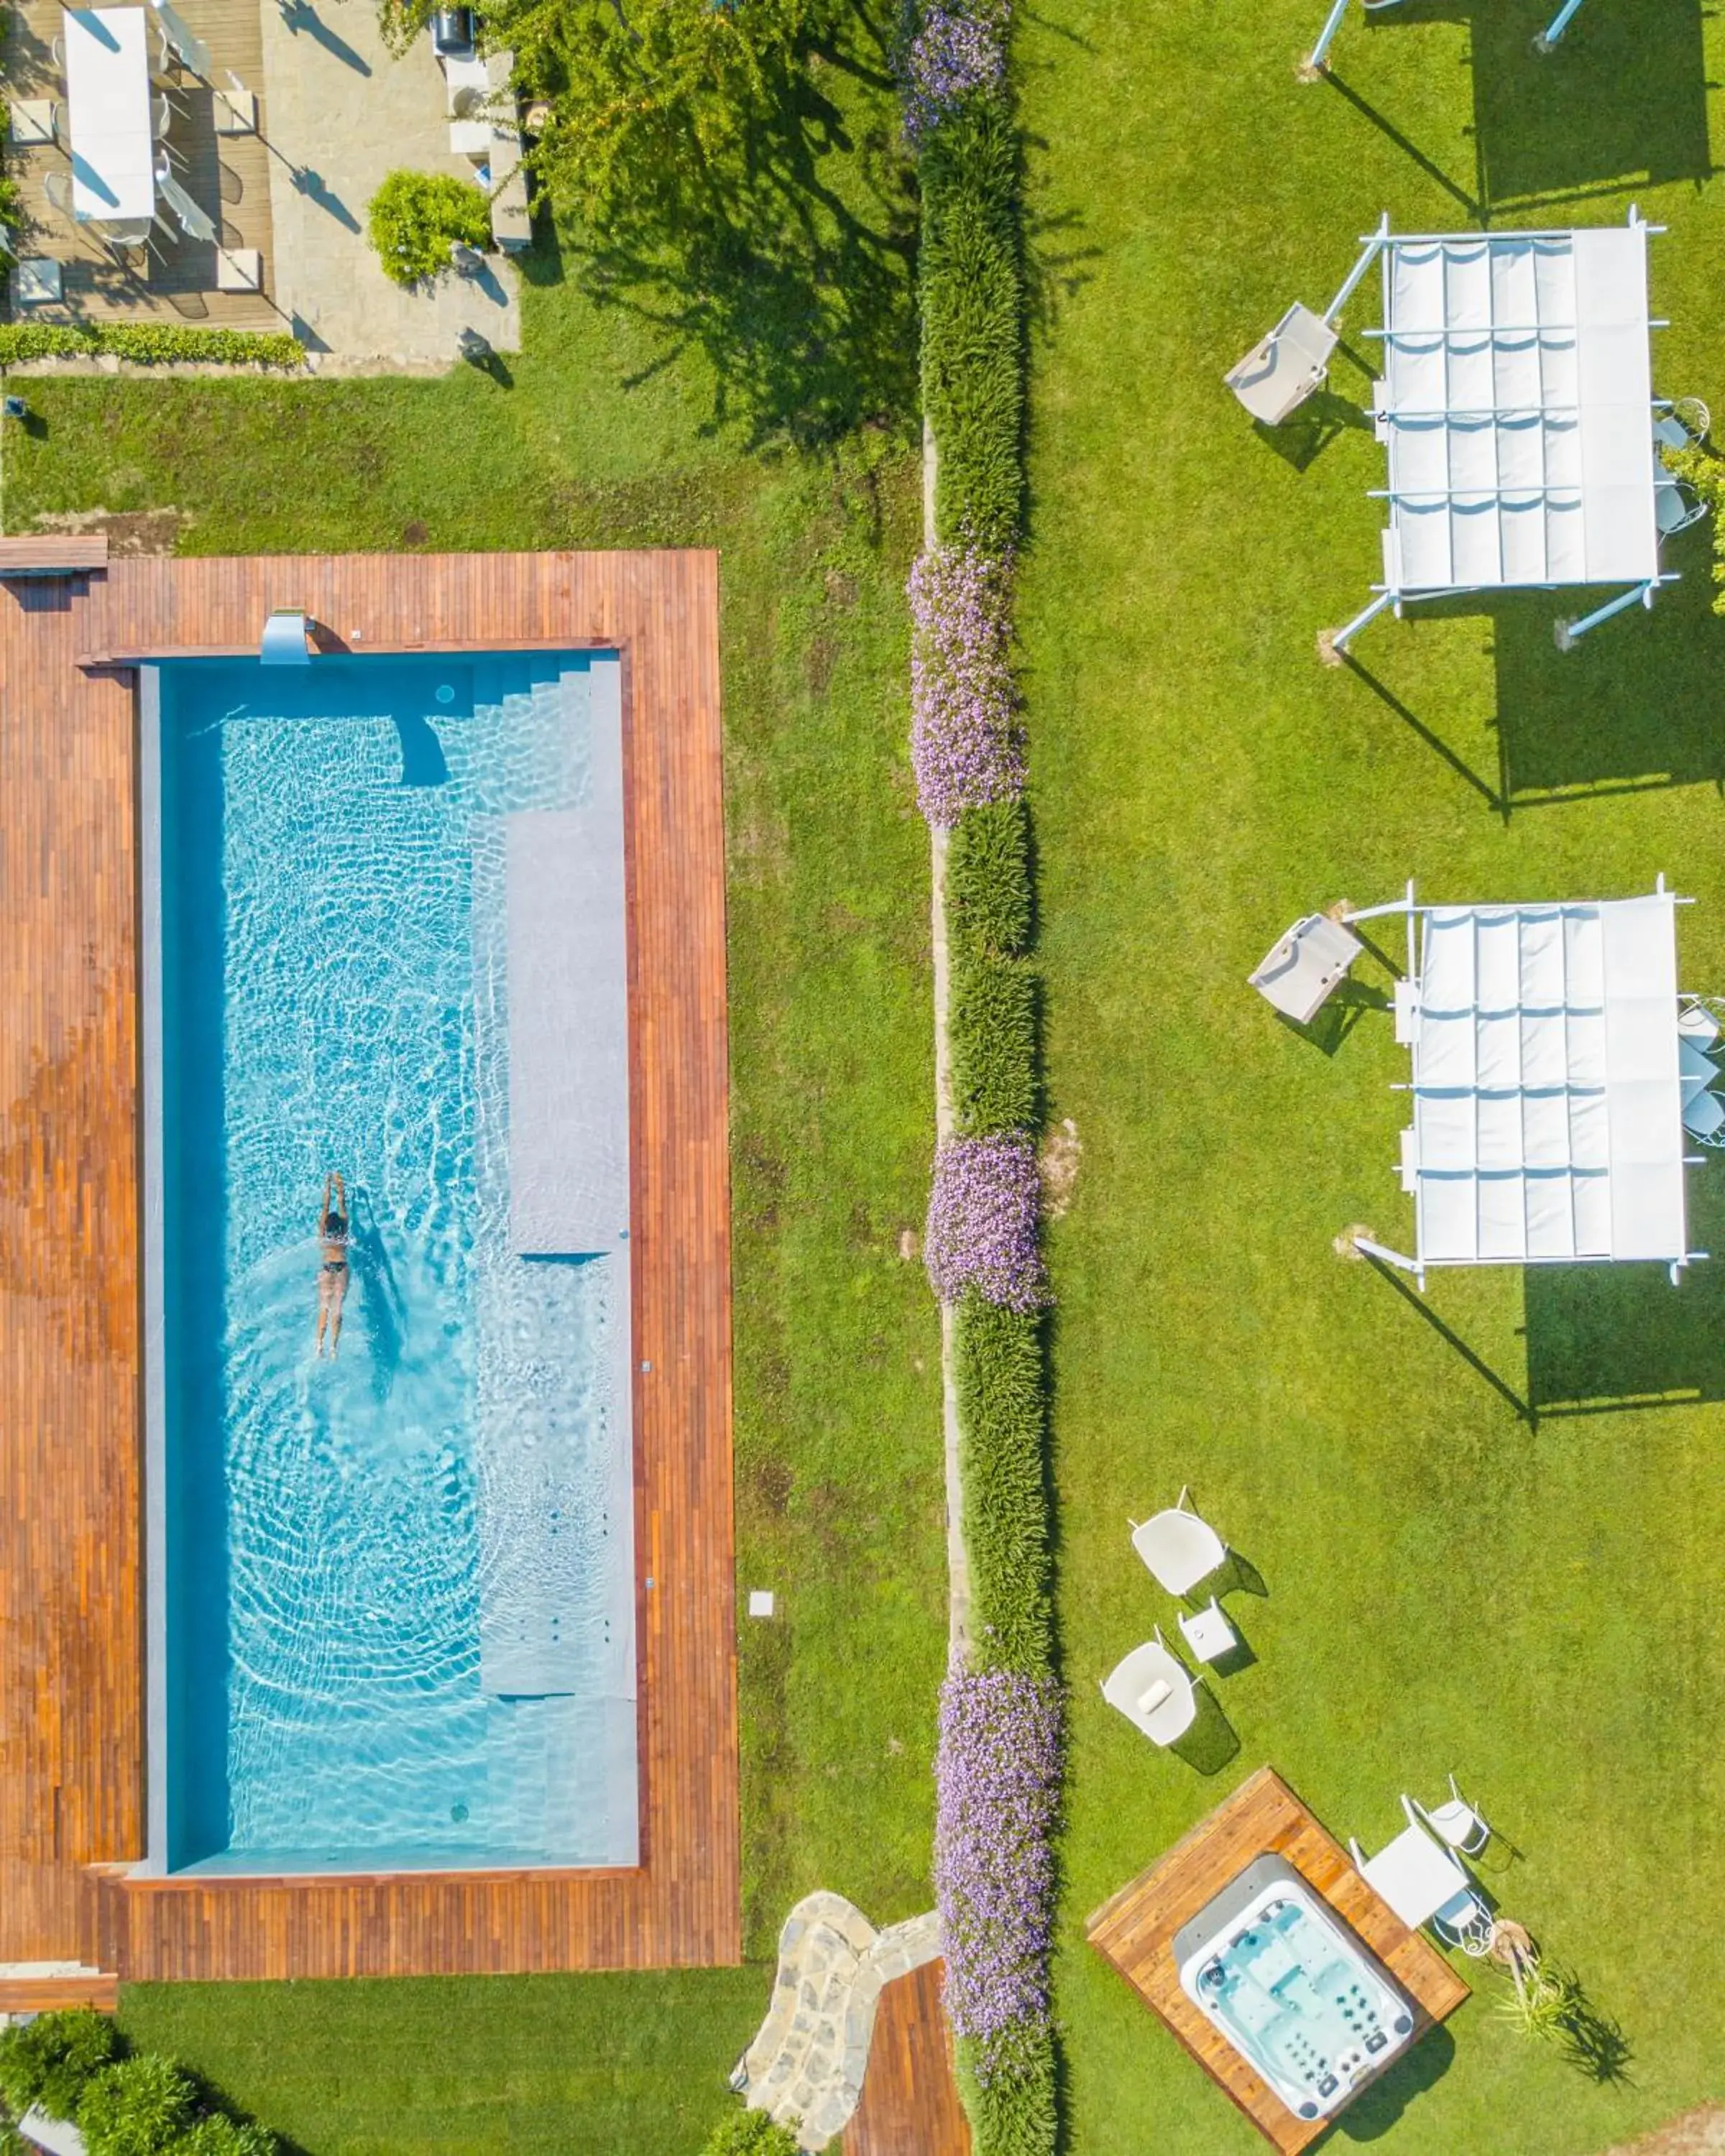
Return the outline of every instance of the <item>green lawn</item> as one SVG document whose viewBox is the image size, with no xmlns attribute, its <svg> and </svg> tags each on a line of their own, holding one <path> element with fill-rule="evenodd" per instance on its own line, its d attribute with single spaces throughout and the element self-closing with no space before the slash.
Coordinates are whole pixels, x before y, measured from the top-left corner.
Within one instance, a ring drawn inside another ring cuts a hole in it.
<svg viewBox="0 0 1725 2156">
<path fill-rule="evenodd" d="M 192 2061 L 230 2098 L 266 2120 L 295 2148 L 318 2156 L 394 2156 L 404 2149 L 459 2156 L 483 2150 L 692 2151 L 720 2107 L 711 2062 L 732 2062 L 749 2039 L 761 2012 L 757 1973 L 747 1969 L 671 1974 L 129 1986 L 123 1999 L 121 2024 L 136 2046 Z"/>
<path fill-rule="evenodd" d="M 1187 0 L 1049 0 L 1021 30 L 1042 313 L 1034 356 L 1033 544 L 1023 588 L 1054 1113 L 1076 1119 L 1085 1152 L 1075 1203 L 1053 1237 L 1061 1625 L 1073 1704 L 1065 1896 L 1057 1976 L 1075 2152 L 1221 2156 L 1262 2145 L 1207 2077 L 1083 1942 L 1083 1917 L 1262 1763 L 1276 1765 L 1336 1831 L 1377 1846 L 1400 1825 L 1399 1791 L 1436 1794 L 1451 1767 L 1505 1832 L 1484 1881 L 1579 1977 L 1630 2046 L 1626 2074 L 1603 2085 L 1507 2030 L 1481 1993 L 1340 2130 L 1425 2156 L 1580 2156 L 1725 2089 L 1725 1766 L 1722 1756 L 1725 1267 L 1699 1267 L 1674 1291 L 1655 1270 L 1435 1275 L 1428 1306 L 1497 1377 L 1489 1380 L 1383 1276 L 1332 1254 L 1337 1230 L 1360 1221 L 1406 1248 L 1413 1224 L 1394 1173 L 1407 1060 L 1374 1013 L 1329 1053 L 1277 1024 L 1244 978 L 1291 918 L 1332 901 L 1390 898 L 1411 873 L 1430 899 L 1599 896 L 1647 890 L 1661 869 L 1701 902 L 1681 919 L 1686 986 L 1725 983 L 1725 624 L 1710 616 L 1707 536 L 1677 542 L 1683 584 L 1560 659 L 1551 596 L 1379 622 L 1360 639 L 1358 671 L 1319 668 L 1313 635 L 1357 610 L 1377 569 L 1383 456 L 1361 419 L 1366 376 L 1339 354 L 1317 430 L 1257 436 L 1219 377 L 1296 295 L 1324 305 L 1384 208 L 1404 231 L 1465 228 L 1483 191 L 1501 224 L 1618 219 L 1632 196 L 1670 233 L 1651 243 L 1657 387 L 1725 403 L 1719 303 L 1725 207 L 1706 170 L 1706 78 L 1725 75 L 1725 28 L 1692 0 L 1590 0 L 1559 54 L 1537 66 L 1526 49 L 1542 8 L 1500 0 L 1350 21 L 1333 56 L 1347 88 L 1296 84 L 1323 0 L 1194 9 Z M 1127 1527 L 1187 1483 L 1268 1586 L 1232 1602 L 1256 1662 L 1216 1686 L 1240 1749 L 1211 1778 L 1154 1750 L 1101 1702 L 1095 1680 L 1173 1610 L 1130 1551 Z M 1725 1253 L 1725 1167 L 1696 1174 L 1697 1245 Z M 1683 1392 L 1692 1404 L 1575 1414 L 1564 1405 Z M 1494 26 L 1476 108 L 1468 22 Z"/>
<path fill-rule="evenodd" d="M 680 346 L 629 311 L 590 305 L 547 246 L 532 262 L 525 352 L 497 377 L 462 368 L 441 382 L 80 381 L 28 382 L 36 431 L 7 430 L 3 509 L 10 531 L 44 514 L 178 512 L 178 546 L 193 552 L 699 544 L 720 547 L 729 828 L 738 1586 L 775 1589 L 781 1616 L 740 1632 L 747 1953 L 764 1959 L 791 1902 L 818 1885 L 842 1890 L 883 1923 L 928 1907 L 933 1720 L 946 1634 L 936 1318 L 920 1267 L 899 1255 L 924 1205 L 932 1093 L 926 834 L 913 808 L 907 766 L 907 633 L 902 592 L 921 516 L 915 421 L 901 409 L 818 451 L 786 447 L 792 380 L 740 410 L 712 340 Z M 156 1991 L 128 1996 L 127 2024 L 173 2046 L 318 2155 L 554 2145 L 662 2156 L 691 2148 L 722 2102 L 723 2077 L 768 1999 L 768 1970 L 739 1976 L 490 1986 Z M 616 2002 L 627 1997 L 649 2018 L 640 2045 L 628 2051 Z M 877 307 L 869 332 L 885 341 L 892 317 Z"/>
</svg>

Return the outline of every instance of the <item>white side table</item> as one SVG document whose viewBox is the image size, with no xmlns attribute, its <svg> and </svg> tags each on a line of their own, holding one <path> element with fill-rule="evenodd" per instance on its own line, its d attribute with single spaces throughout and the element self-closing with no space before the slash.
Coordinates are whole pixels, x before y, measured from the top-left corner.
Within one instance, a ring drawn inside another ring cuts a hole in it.
<svg viewBox="0 0 1725 2156">
<path fill-rule="evenodd" d="M 254 249 L 220 249 L 217 259 L 217 289 L 220 291 L 257 291 L 261 290 L 263 273 L 261 252 Z"/>
<path fill-rule="evenodd" d="M 12 100 L 9 109 L 9 139 L 16 145 L 45 145 L 54 141 L 54 102 L 49 98 Z"/>
<path fill-rule="evenodd" d="M 1239 1645 L 1239 1635 L 1214 1595 L 1208 1607 L 1194 1614 L 1181 1614 L 1178 1619 L 1179 1630 L 1194 1656 L 1203 1663 L 1212 1664 Z"/>
</svg>

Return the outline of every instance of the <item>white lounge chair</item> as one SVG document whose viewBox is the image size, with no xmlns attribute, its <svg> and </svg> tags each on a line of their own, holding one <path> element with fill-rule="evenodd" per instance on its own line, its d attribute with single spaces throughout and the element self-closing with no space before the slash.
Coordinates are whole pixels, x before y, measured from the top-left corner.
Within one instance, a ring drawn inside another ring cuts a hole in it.
<svg viewBox="0 0 1725 2156">
<path fill-rule="evenodd" d="M 1131 1651 L 1101 1684 L 1102 1697 L 1159 1748 L 1171 1744 L 1190 1727 L 1197 1714 L 1195 1682 L 1163 1642 L 1158 1626 L 1151 1640 Z"/>
<path fill-rule="evenodd" d="M 1722 1106 L 1717 1094 L 1702 1088 L 1682 1106 L 1681 1118 L 1685 1129 L 1692 1136 L 1704 1143 L 1713 1142 L 1725 1126 L 1725 1106 Z"/>
<path fill-rule="evenodd" d="M 1142 1524 L 1132 1522 L 1132 1547 L 1161 1586 L 1170 1594 L 1183 1598 L 1224 1563 L 1227 1548 L 1215 1530 L 1189 1507 L 1189 1491 L 1183 1486 L 1175 1507 L 1161 1512 Z"/>
<path fill-rule="evenodd" d="M 1710 1050 L 1721 1038 L 1721 1028 L 1717 1019 L 1703 1001 L 1697 998 L 1691 998 L 1681 1003 L 1677 1021 L 1680 1040 L 1690 1040 L 1704 1050 Z"/>
<path fill-rule="evenodd" d="M 1462 1798 L 1453 1774 L 1448 1777 L 1450 1797 L 1430 1811 L 1404 1794 L 1402 1803 L 1410 1816 L 1416 1815 L 1451 1849 L 1463 1856 L 1475 1855 L 1486 1847 L 1492 1831 L 1484 1817 Z"/>
<path fill-rule="evenodd" d="M 1339 334 L 1329 322 L 1301 304 L 1295 303 L 1274 328 L 1223 379 L 1251 416 L 1271 427 L 1282 423 L 1323 383 Z"/>
</svg>

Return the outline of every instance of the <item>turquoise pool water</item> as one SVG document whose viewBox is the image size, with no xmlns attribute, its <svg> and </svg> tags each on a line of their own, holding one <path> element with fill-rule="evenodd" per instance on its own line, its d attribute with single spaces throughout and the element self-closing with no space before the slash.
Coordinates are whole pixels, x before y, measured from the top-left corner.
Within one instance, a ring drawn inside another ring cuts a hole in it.
<svg viewBox="0 0 1725 2156">
<path fill-rule="evenodd" d="M 577 810 L 593 790 L 596 731 L 617 725 L 618 663 L 611 654 L 513 654 L 477 660 L 324 657 L 303 670 L 204 660 L 158 670 L 158 833 L 160 1004 L 154 1050 L 159 1319 L 152 1387 L 152 1856 L 167 1866 L 256 1871 L 634 1861 L 636 1819 L 626 1255 L 518 1251 L 511 1238 L 509 834 L 526 819 Z M 319 1213 L 328 1173 L 341 1172 L 352 1201 L 351 1274 L 338 1353 L 316 1353 Z M 503 1639 L 542 1642 L 525 1661 L 499 1650 Z"/>
</svg>

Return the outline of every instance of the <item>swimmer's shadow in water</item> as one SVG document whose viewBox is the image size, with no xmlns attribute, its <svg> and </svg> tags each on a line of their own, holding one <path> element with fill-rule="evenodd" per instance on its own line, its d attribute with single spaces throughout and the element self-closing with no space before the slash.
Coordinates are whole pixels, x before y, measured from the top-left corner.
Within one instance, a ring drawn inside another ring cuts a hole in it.
<svg viewBox="0 0 1725 2156">
<path fill-rule="evenodd" d="M 362 1297 L 365 1325 L 369 1334 L 374 1389 L 380 1400 L 388 1399 L 400 1366 L 407 1318 L 406 1306 L 368 1193 L 362 1185 L 353 1190 L 350 1221 L 349 1249 Z"/>
</svg>

